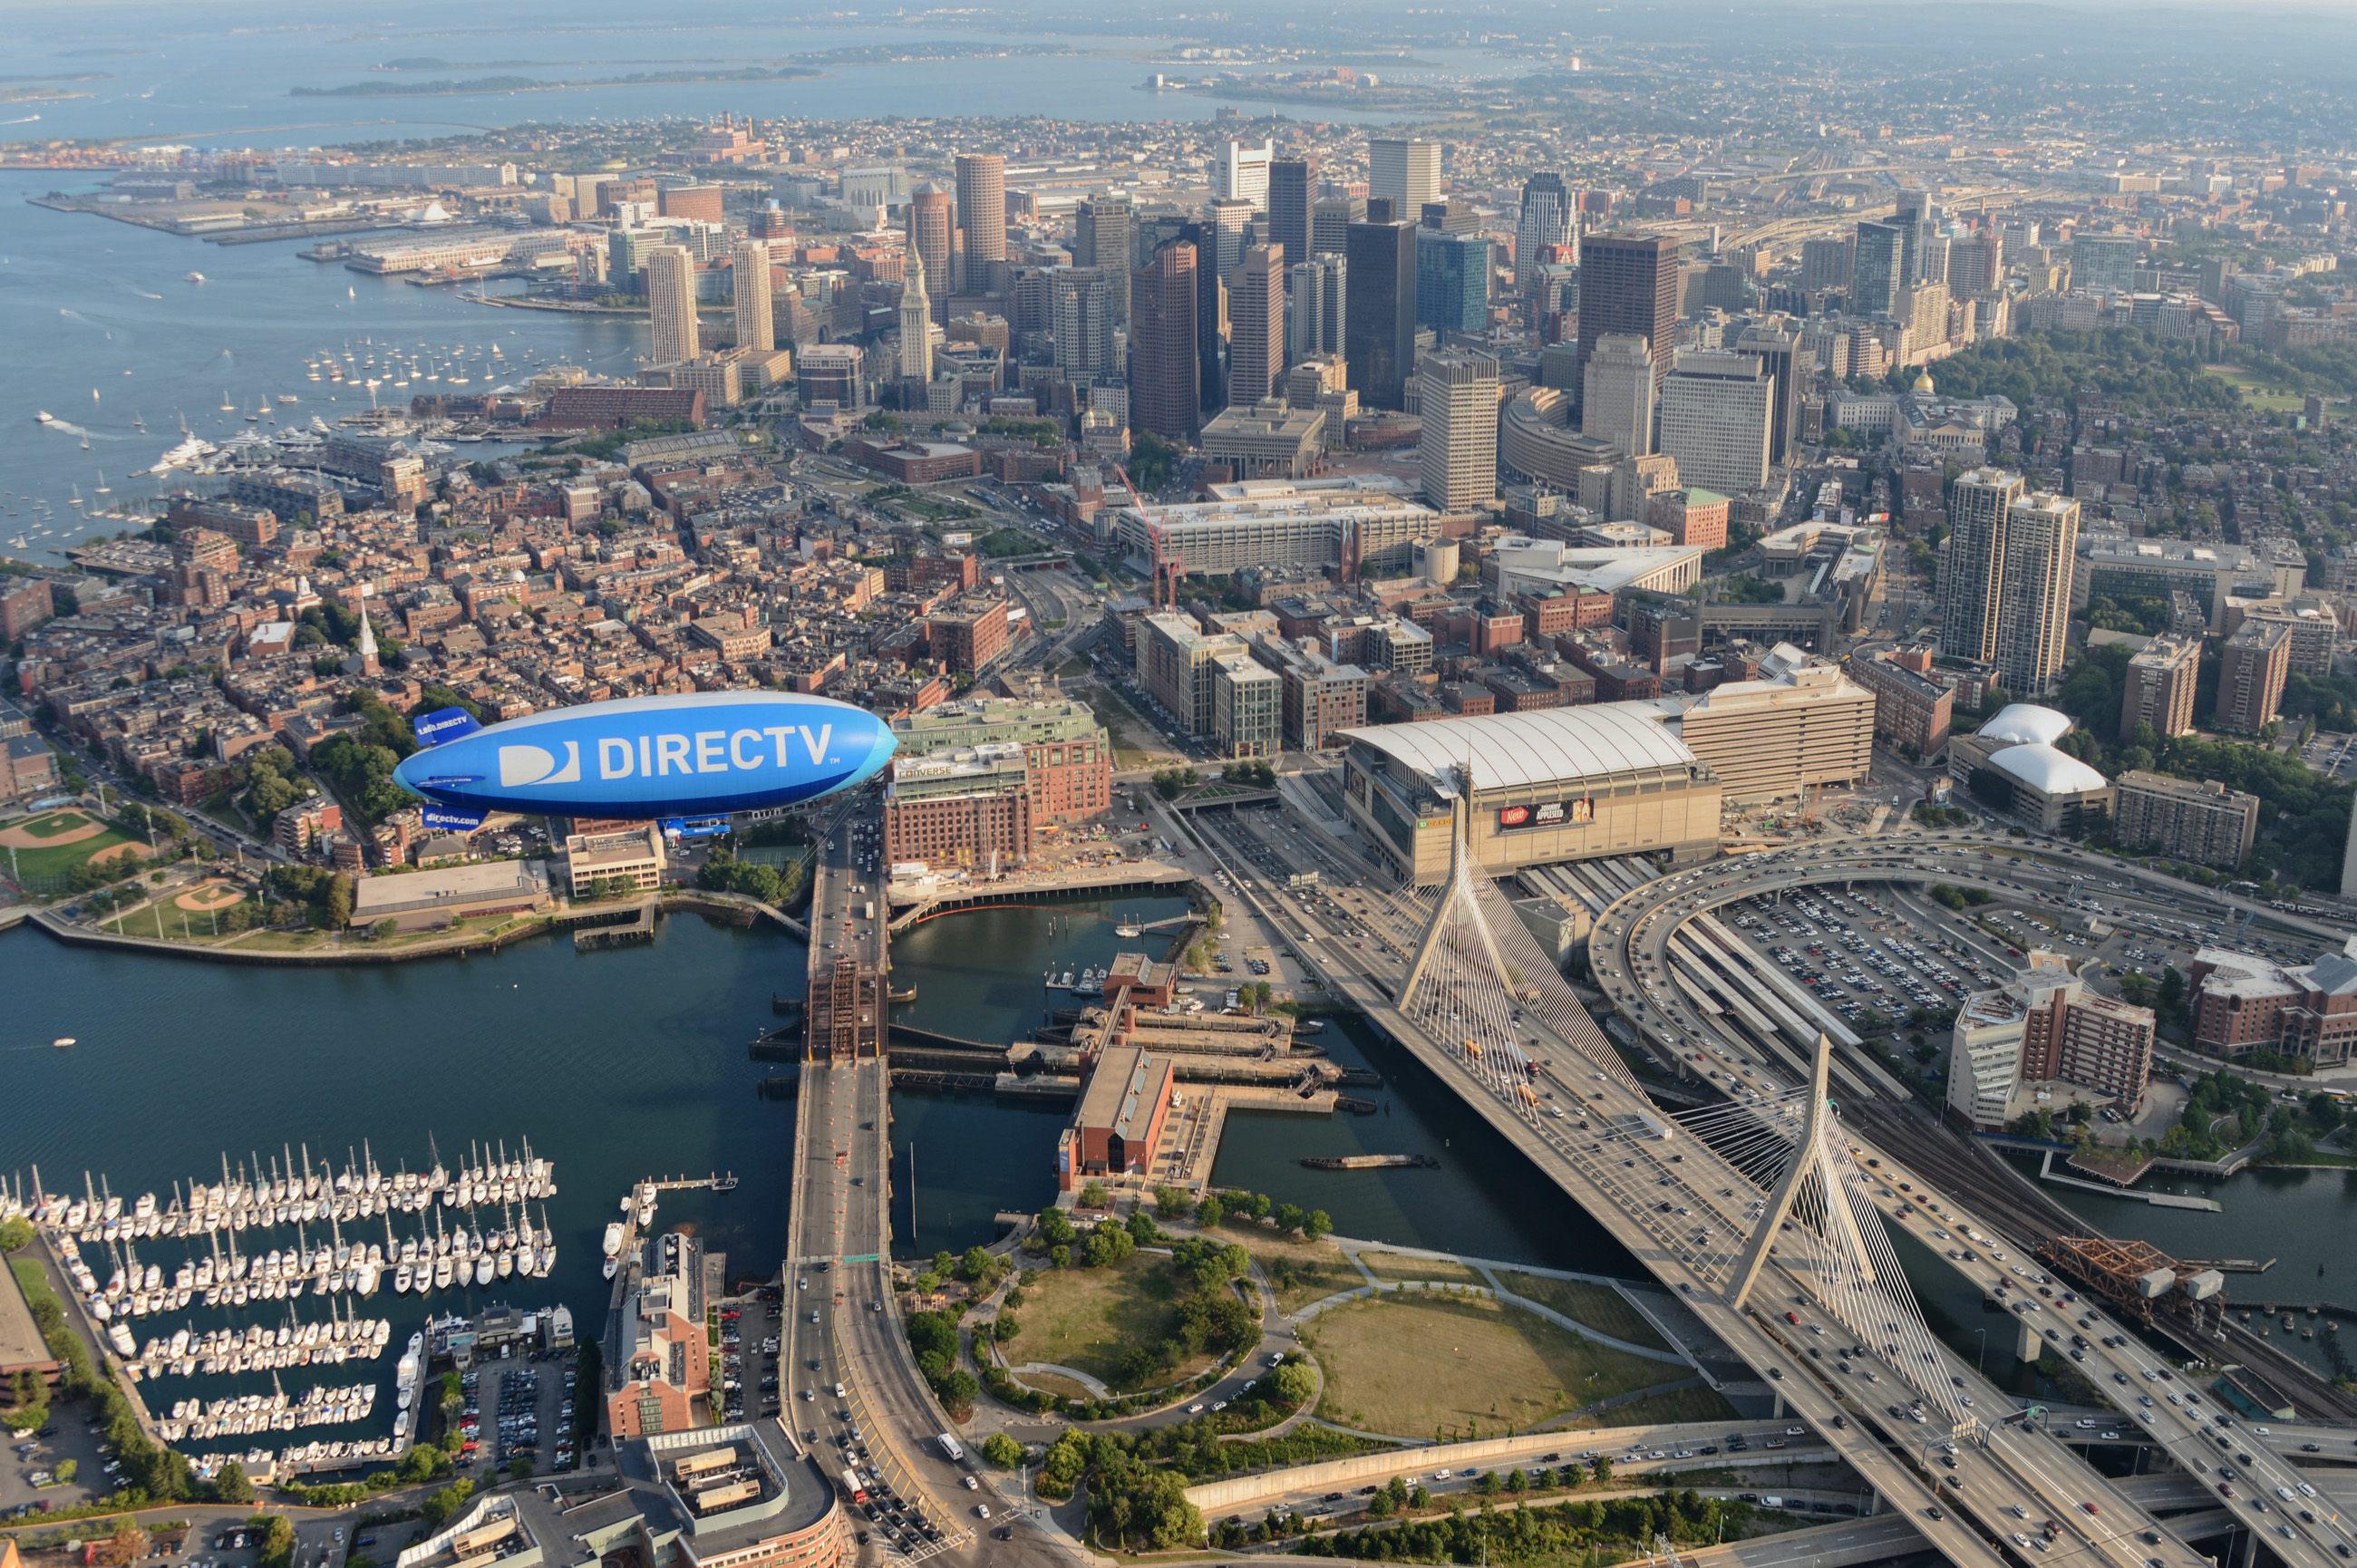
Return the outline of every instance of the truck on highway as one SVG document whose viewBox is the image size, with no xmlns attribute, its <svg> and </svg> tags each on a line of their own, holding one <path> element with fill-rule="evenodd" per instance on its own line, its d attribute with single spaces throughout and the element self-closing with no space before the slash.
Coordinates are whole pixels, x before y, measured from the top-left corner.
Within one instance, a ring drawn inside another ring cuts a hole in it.
<svg viewBox="0 0 2357 1568">
<path fill-rule="evenodd" d="M 965 1455 L 962 1445 L 950 1433 L 938 1434 L 936 1440 L 947 1457 L 954 1463 L 963 1463 Z"/>
<path fill-rule="evenodd" d="M 855 1469 L 846 1468 L 841 1475 L 841 1480 L 845 1491 L 854 1506 L 864 1506 L 868 1500 L 867 1491 Z"/>
</svg>

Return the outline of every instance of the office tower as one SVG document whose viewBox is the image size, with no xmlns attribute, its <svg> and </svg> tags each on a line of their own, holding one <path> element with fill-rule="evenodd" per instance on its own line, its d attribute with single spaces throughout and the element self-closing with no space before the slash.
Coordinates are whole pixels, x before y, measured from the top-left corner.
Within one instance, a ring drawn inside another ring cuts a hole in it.
<svg viewBox="0 0 2357 1568">
<path fill-rule="evenodd" d="M 1341 355 L 1344 351 L 1343 325 L 1346 314 L 1346 261 L 1340 255 L 1327 255 L 1292 266 L 1288 272 L 1288 362 L 1297 362 L 1318 355 Z"/>
<path fill-rule="evenodd" d="M 933 314 L 928 288 L 926 261 L 912 231 L 906 245 L 902 290 L 898 310 L 899 343 L 899 373 L 902 379 L 923 382 L 931 381 Z"/>
<path fill-rule="evenodd" d="M 1107 282 L 1113 320 L 1125 325 L 1130 316 L 1129 285 L 1133 268 L 1133 214 L 1127 198 L 1116 195 L 1097 195 L 1080 202 L 1075 213 L 1073 259 L 1075 265 L 1098 268 Z"/>
<path fill-rule="evenodd" d="M 2075 234 L 2071 245 L 2071 285 L 2073 291 L 2091 293 L 2127 293 L 2134 292 L 2136 266 L 2141 244 L 2135 237 L 2124 235 Z"/>
<path fill-rule="evenodd" d="M 1006 254 L 1006 159 L 1000 155 L 960 154 L 954 159 L 956 220 L 963 230 L 964 273 L 962 291 L 970 294 L 996 293 L 1002 285 Z"/>
<path fill-rule="evenodd" d="M 1420 450 L 1423 496 L 1430 505 L 1445 511 L 1463 511 L 1487 505 L 1497 494 L 1500 378 L 1497 361 L 1486 354 L 1457 349 L 1441 349 L 1426 355 L 1417 367 L 1421 429 Z"/>
<path fill-rule="evenodd" d="M 2257 734 L 2276 718 L 2278 704 L 2289 673 L 2292 628 L 2287 622 L 2249 618 L 2222 643 L 2219 682 L 2213 713 L 2214 728 L 2231 733 Z"/>
<path fill-rule="evenodd" d="M 1901 241 L 1899 285 L 1903 289 L 1926 280 L 1926 242 L 1936 227 L 1938 209 L 1927 191 L 1916 188 L 1901 189 L 1889 225 L 1900 231 Z"/>
<path fill-rule="evenodd" d="M 940 288 L 942 297 L 933 302 L 934 319 L 946 323 L 947 297 L 951 292 L 952 261 L 955 221 L 951 193 L 937 182 L 927 182 L 910 195 L 909 226 L 911 251 L 921 257 L 928 281 Z"/>
<path fill-rule="evenodd" d="M 1678 242 L 1668 238 L 1612 234 L 1587 237 L 1582 242 L 1579 278 L 1579 358 L 1574 381 L 1582 381 L 1591 345 L 1607 334 L 1628 334 L 1644 338 L 1652 357 L 1657 393 L 1673 359 L 1678 307 Z"/>
<path fill-rule="evenodd" d="M 1243 254 L 1231 304 L 1231 348 L 1227 394 L 1230 406 L 1249 407 L 1268 397 L 1281 380 L 1286 364 L 1286 271 L 1282 246 L 1254 245 Z"/>
<path fill-rule="evenodd" d="M 1421 228 L 1453 235 L 1471 235 L 1480 228 L 1480 217 L 1471 203 L 1453 197 L 1424 202 L 1415 216 Z"/>
<path fill-rule="evenodd" d="M 1371 220 L 1349 226 L 1346 254 L 1351 295 L 1345 319 L 1345 350 L 1349 385 L 1368 409 L 1398 410 L 1404 407 L 1405 379 L 1414 362 L 1415 325 L 1415 228 L 1404 220 Z"/>
<path fill-rule="evenodd" d="M 747 239 L 737 245 L 733 257 L 732 278 L 735 335 L 737 348 L 766 353 L 775 349 L 772 307 L 770 246 L 764 242 Z"/>
<path fill-rule="evenodd" d="M 1421 226 L 1415 231 L 1416 261 L 1416 322 L 1440 332 L 1482 333 L 1489 326 L 1490 242 L 1474 234 L 1454 234 Z"/>
<path fill-rule="evenodd" d="M 1344 196 L 1320 198 L 1315 203 L 1312 211 L 1311 255 L 1346 254 L 1348 229 L 1351 224 L 1364 221 L 1367 216 L 1367 205 L 1364 198 Z"/>
<path fill-rule="evenodd" d="M 1197 288 L 1195 317 L 1198 367 L 1197 371 L 1198 422 L 1226 408 L 1225 314 L 1225 283 L 1214 263 L 1219 241 L 1212 222 L 1207 220 L 1180 221 L 1174 237 L 1194 246 L 1194 277 Z"/>
<path fill-rule="evenodd" d="M 1904 284 L 1905 235 L 1900 228 L 1889 223 L 1860 222 L 1856 231 L 1850 295 L 1852 311 L 1860 316 L 1896 315 Z"/>
<path fill-rule="evenodd" d="M 1251 202 L 1243 199 L 1222 198 L 1211 201 L 1208 209 L 1213 252 L 1211 263 L 1221 281 L 1231 285 L 1236 269 L 1240 266 L 1255 213 Z"/>
<path fill-rule="evenodd" d="M 1952 489 L 1948 508 L 1950 535 L 1943 547 L 1937 577 L 1942 615 L 1940 650 L 1945 655 L 1984 664 L 1993 661 L 1995 650 L 1994 618 L 1998 602 L 2007 517 L 2014 502 L 2023 495 L 2026 487 L 2020 475 L 1986 467 L 1960 475 Z"/>
<path fill-rule="evenodd" d="M 1199 261 L 1195 243 L 1182 240 L 1162 243 L 1132 278 L 1130 406 L 1132 426 L 1189 446 L 1200 433 L 1200 368 L 1197 317 Z"/>
<path fill-rule="evenodd" d="M 2126 667 L 2118 734 L 2122 743 L 2132 743 L 2140 725 L 2150 725 L 2157 738 L 2163 739 L 2191 732 L 2201 645 L 2199 638 L 2160 635 L 2133 655 Z"/>
<path fill-rule="evenodd" d="M 1652 454 L 1655 398 L 1652 359 L 1645 338 L 1632 335 L 1610 333 L 1597 342 L 1586 366 L 1581 391 L 1581 434 L 1611 444 L 1626 456 L 1636 457 Z"/>
<path fill-rule="evenodd" d="M 1995 230 L 1985 228 L 1953 240 L 1948 248 L 1947 280 L 1953 297 L 1966 298 L 1995 294 L 2004 274 L 2003 240 Z"/>
<path fill-rule="evenodd" d="M 1114 348 L 1111 289 L 1103 269 L 1095 267 L 1051 268 L 1049 273 L 1053 361 L 1075 385 L 1117 373 Z"/>
<path fill-rule="evenodd" d="M 1775 384 L 1759 359 L 1748 354 L 1710 351 L 1680 352 L 1661 389 L 1659 423 L 1661 452 L 1676 459 L 1679 479 L 1689 490 L 1699 486 L 1731 497 L 1760 489 L 1766 483 Z"/>
<path fill-rule="evenodd" d="M 1312 256 L 1311 211 L 1318 163 L 1312 156 L 1296 158 L 1274 160 L 1269 166 L 1269 179 L 1266 207 L 1269 241 L 1283 247 L 1286 256 L 1297 265 Z"/>
<path fill-rule="evenodd" d="M 1424 202 L 1437 200 L 1441 195 L 1441 148 L 1437 142 L 1395 137 L 1371 137 L 1369 141 L 1369 198 L 1388 198 L 1394 204 L 1394 217 L 1419 212 Z"/>
<path fill-rule="evenodd" d="M 672 365 L 695 357 L 700 351 L 694 262 L 686 248 L 676 244 L 659 244 L 648 248 L 644 256 L 651 319 L 651 363 L 659 366 Z"/>
<path fill-rule="evenodd" d="M 1772 327 L 1756 325 L 1747 328 L 1737 340 L 1736 351 L 1757 357 L 1776 381 L 1770 432 L 1770 460 L 1772 465 L 1781 465 L 1798 431 L 1800 392 L 1797 370 L 1797 341 L 1793 333 Z"/>
<path fill-rule="evenodd" d="M 1573 245 L 1576 258 L 1577 235 L 1572 194 L 1560 174 L 1544 170 L 1527 178 L 1523 189 L 1515 233 L 1514 268 L 1517 291 L 1532 306 L 1531 314 L 1535 322 L 1537 299 L 1540 293 L 1542 259 L 1558 246 Z"/>
<path fill-rule="evenodd" d="M 1256 146 L 1228 141 L 1213 166 L 1211 187 L 1214 199 L 1241 199 L 1249 202 L 1257 212 L 1268 211 L 1272 177 L 1273 143 L 1265 141 Z"/>
<path fill-rule="evenodd" d="M 2071 592 L 2080 521 L 2080 502 L 2041 490 L 2020 497 L 2008 509 L 1994 634 L 1996 664 L 2001 687 L 2027 699 L 2049 695 L 2054 691 L 2066 652 Z"/>
<path fill-rule="evenodd" d="M 1802 247 L 1800 284 L 1803 291 L 1811 293 L 1826 290 L 1847 290 L 1851 282 L 1853 243 L 1850 239 L 1818 238 L 1804 241 Z"/>
</svg>

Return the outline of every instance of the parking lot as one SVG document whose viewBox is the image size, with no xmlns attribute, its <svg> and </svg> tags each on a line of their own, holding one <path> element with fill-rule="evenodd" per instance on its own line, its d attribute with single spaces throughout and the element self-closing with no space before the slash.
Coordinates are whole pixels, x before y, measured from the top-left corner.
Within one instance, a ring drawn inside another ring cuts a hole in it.
<svg viewBox="0 0 2357 1568">
<path fill-rule="evenodd" d="M 106 1467 L 112 1461 L 79 1407 L 53 1412 L 50 1422 L 35 1433 L 11 1441 L 11 1462 L 0 1475 L 0 1522 L 77 1506 L 113 1488 Z M 58 1479 L 61 1466 L 71 1464 L 71 1481 Z"/>
<path fill-rule="evenodd" d="M 779 1367 L 779 1297 L 773 1286 L 752 1294 L 722 1300 L 716 1306 L 720 1318 L 720 1348 L 713 1376 L 724 1397 L 724 1420 L 744 1419 L 749 1412 L 756 1416 L 778 1416 L 780 1410 Z"/>
<path fill-rule="evenodd" d="M 573 1447 L 575 1412 L 572 1390 L 576 1361 L 567 1356 L 490 1361 L 462 1374 L 461 1387 L 466 1402 L 461 1418 L 462 1456 L 466 1463 L 499 1471 L 520 1460 L 536 1474 L 574 1469 L 579 1458 Z"/>
<path fill-rule="evenodd" d="M 1961 933 L 1930 925 L 1904 896 L 1878 888 L 1855 891 L 1822 888 L 1746 899 L 1729 908 L 1728 919 L 1827 1007 L 1856 1026 L 1871 1011 L 1899 1024 L 1918 1008 L 1936 1011 L 1957 1006 L 1969 993 L 1998 983 L 2003 977 L 1995 954 Z"/>
</svg>

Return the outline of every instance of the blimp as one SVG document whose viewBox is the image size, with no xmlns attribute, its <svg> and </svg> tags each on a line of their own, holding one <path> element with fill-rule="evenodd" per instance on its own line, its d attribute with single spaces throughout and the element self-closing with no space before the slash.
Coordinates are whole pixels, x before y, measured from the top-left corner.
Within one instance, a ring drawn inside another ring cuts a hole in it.
<svg viewBox="0 0 2357 1568">
<path fill-rule="evenodd" d="M 490 811 L 676 822 L 707 822 L 726 814 L 801 803 L 856 787 L 882 771 L 898 743 L 889 725 L 862 708 L 831 699 L 764 691 L 624 699 L 571 706 L 483 727 L 458 707 L 440 710 L 413 720 L 420 749 L 397 765 L 394 780 L 428 802 L 428 826 L 463 829 L 479 826 Z"/>
</svg>

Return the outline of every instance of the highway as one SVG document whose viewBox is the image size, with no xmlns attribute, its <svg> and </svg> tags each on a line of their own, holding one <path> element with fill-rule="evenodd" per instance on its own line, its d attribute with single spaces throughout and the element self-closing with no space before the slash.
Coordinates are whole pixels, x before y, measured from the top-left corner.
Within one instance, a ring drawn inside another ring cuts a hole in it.
<svg viewBox="0 0 2357 1568">
<path fill-rule="evenodd" d="M 1854 1148 L 1881 1176 L 1871 1189 L 1889 1224 L 1908 1230 L 1985 1292 L 2007 1298 L 2040 1336 L 2067 1348 L 2072 1333 L 2083 1337 L 2083 1363 L 2095 1387 L 2227 1507 L 2267 1536 L 2269 1546 L 2288 1561 L 2319 1563 L 2357 1556 L 2357 1534 L 2337 1515 L 2303 1508 L 2305 1477 L 2274 1445 L 2217 1424 L 2225 1413 L 2199 1391 L 2185 1388 L 2140 1338 L 2099 1305 L 2080 1299 L 2067 1312 L 2024 1283 L 2024 1273 L 2043 1273 L 1985 1243 L 1969 1261 L 1940 1233 L 1964 1230 L 2007 1237 L 2027 1251 L 2020 1215 L 1965 1209 L 1947 1168 L 1930 1178 L 1901 1161 L 1899 1144 L 1867 1142 L 1851 1116 Z M 1687 982 L 1673 978 L 1671 949 L 1687 922 L 1719 906 L 1772 889 L 1820 882 L 1903 877 L 1988 887 L 2007 896 L 2056 901 L 2055 885 L 2095 874 L 2068 859 L 2034 856 L 2011 841 L 1885 840 L 1843 852 L 1818 846 L 1776 852 L 1659 878 L 1610 907 L 1590 938 L 1590 968 L 1623 1018 L 1674 1058 L 1742 1092 L 1774 1084 L 1781 1076 L 1758 1049 L 1698 1004 Z M 2138 908 L 2181 912 L 2190 902 L 2171 885 L 2137 885 L 2125 866 L 2104 865 L 2103 882 L 2129 884 L 2105 897 L 2130 915 Z M 1878 1129 L 1893 1127 L 1897 1117 L 1884 1112 L 1864 1119 Z"/>
<path fill-rule="evenodd" d="M 1837 1380 L 1804 1354 L 1811 1337 L 1767 1309 L 1738 1313 L 1722 1304 L 1723 1272 L 1761 1201 L 1758 1187 L 1698 1140 L 1683 1140 L 1674 1159 L 1656 1147 L 1573 1133 L 1618 1127 L 1659 1112 L 1634 1086 L 1589 1065 L 1611 1056 L 1600 1035 L 1577 1042 L 1529 1017 L 1545 1097 L 1574 1109 L 1563 1118 L 1542 1114 L 1520 1098 L 1520 1079 L 1499 1065 L 1501 1051 L 1477 1056 L 1439 1041 L 1393 1006 L 1389 986 L 1398 984 L 1423 912 L 1415 903 L 1356 891 L 1310 906 L 1282 889 L 1278 867 L 1325 855 L 1294 833 L 1279 843 L 1237 814 L 1216 822 L 1199 813 L 1196 829 L 1251 898 L 1301 937 L 1300 952 L 1324 972 L 1329 988 L 1358 1004 L 1614 1233 L 1757 1371 L 1952 1562 L 2006 1562 L 1999 1545 L 2029 1523 L 2052 1519 L 2083 1561 L 2169 1567 L 2202 1562 L 2060 1444 L 2002 1426 L 1932 1461 L 1943 1432 L 1878 1391 L 1860 1397 L 1859 1378 L 1869 1372 L 1886 1389 L 1945 1393 L 1939 1379 L 1872 1349 L 1844 1360 L 1852 1374 Z M 1756 1299 L 1762 1308 L 1816 1307 L 1816 1291 L 1772 1255 Z M 1952 1357 L 1942 1357 L 1948 1380 L 1973 1391 L 1978 1414 L 1993 1419 L 2011 1404 Z M 1717 1251 L 1692 1240 L 1697 1231 L 1719 1238 Z"/>
</svg>

